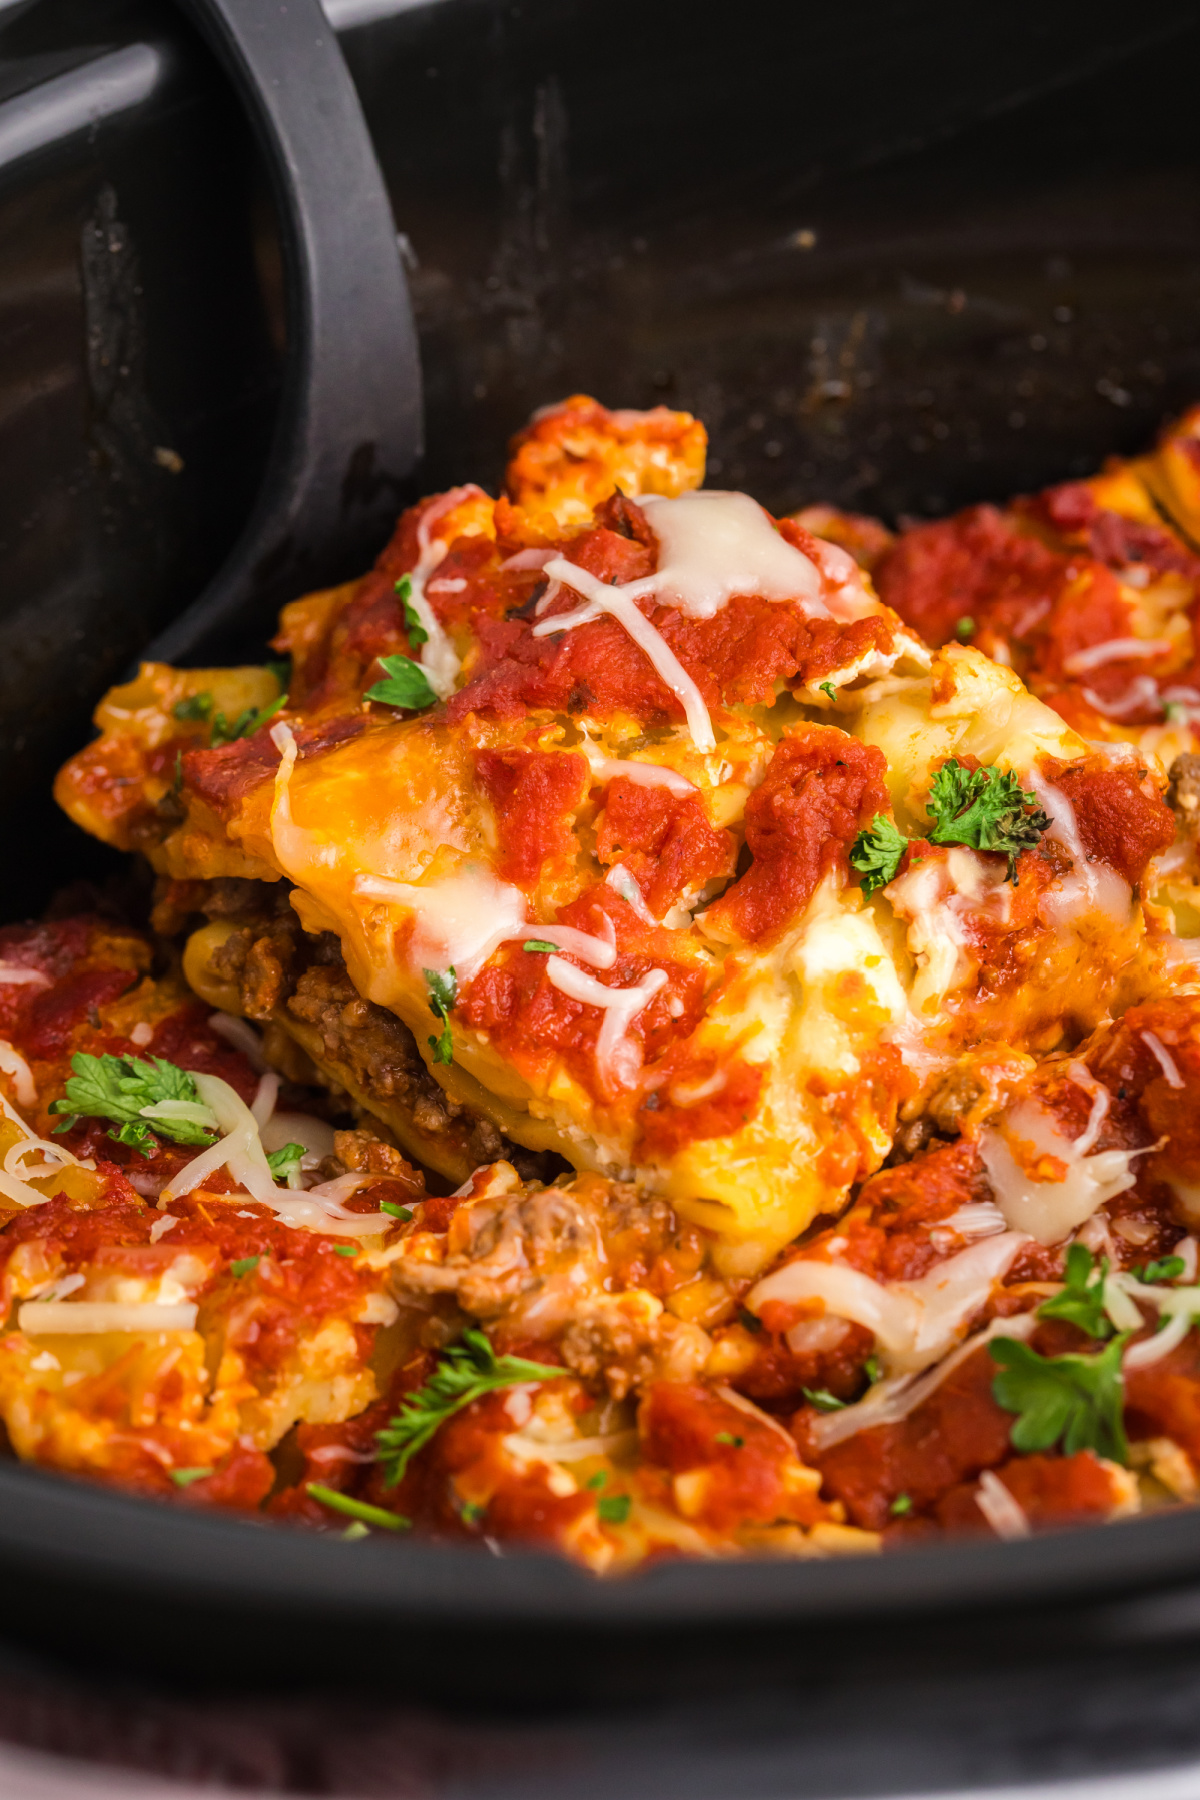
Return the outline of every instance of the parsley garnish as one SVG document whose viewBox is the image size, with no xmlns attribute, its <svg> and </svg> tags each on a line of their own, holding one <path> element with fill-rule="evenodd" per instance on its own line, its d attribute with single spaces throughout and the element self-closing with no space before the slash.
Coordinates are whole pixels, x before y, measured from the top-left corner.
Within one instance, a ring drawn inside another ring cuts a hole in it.
<svg viewBox="0 0 1200 1800">
<path fill-rule="evenodd" d="M 518 1384 L 554 1379 L 565 1372 L 559 1367 L 510 1356 L 497 1356 L 484 1332 L 474 1328 L 465 1331 L 462 1342 L 448 1350 L 429 1380 L 419 1389 L 407 1395 L 400 1410 L 376 1436 L 386 1486 L 393 1487 L 401 1480 L 412 1457 L 430 1440 L 449 1417 L 488 1392 Z"/>
<path fill-rule="evenodd" d="M 588 1479 L 584 1485 L 586 1490 L 595 1491 L 601 1489 L 606 1485 L 608 1477 L 607 1472 L 600 1471 Z"/>
<path fill-rule="evenodd" d="M 736 1448 L 743 1448 L 745 1441 L 743 1437 L 726 1431 L 715 1433 L 714 1442 L 721 1445 Z"/>
<path fill-rule="evenodd" d="M 1092 1339 L 1103 1339 L 1111 1336 L 1113 1327 L 1105 1312 L 1105 1280 L 1108 1270 L 1108 1258 L 1102 1259 L 1097 1269 L 1092 1254 L 1083 1244 L 1073 1242 L 1067 1251 L 1064 1274 L 1065 1284 L 1061 1292 L 1044 1302 L 1038 1309 L 1038 1317 L 1063 1320 L 1076 1326 Z"/>
<path fill-rule="evenodd" d="M 1015 774 L 994 767 L 969 770 L 952 757 L 935 774 L 926 806 L 935 823 L 928 840 L 935 845 L 958 844 L 1008 856 L 1007 880 L 1016 884 L 1016 859 L 1023 850 L 1034 848 L 1052 821 L 1036 804 L 1036 794 L 1022 790 Z"/>
<path fill-rule="evenodd" d="M 473 1526 L 480 1524 L 485 1519 L 487 1508 L 485 1504 L 477 1502 L 468 1501 L 461 1504 L 460 1515 L 464 1523 Z"/>
<path fill-rule="evenodd" d="M 216 1119 L 201 1101 L 193 1076 L 169 1061 L 155 1057 L 150 1061 L 107 1054 L 96 1057 L 80 1051 L 72 1057 L 72 1075 L 65 1084 L 65 1097 L 52 1103 L 50 1112 L 110 1119 L 121 1128 L 107 1133 L 112 1140 L 135 1146 L 143 1155 L 152 1155 L 157 1147 L 155 1134 L 183 1145 L 208 1146 L 216 1140 Z"/>
<path fill-rule="evenodd" d="M 365 692 L 365 699 L 379 704 L 411 710 L 420 710 L 434 704 L 438 698 L 421 667 L 410 658 L 399 654 L 379 659 L 388 679 L 374 684 Z"/>
<path fill-rule="evenodd" d="M 551 954 L 557 952 L 558 947 L 546 940 L 530 939 L 523 943 L 523 950 L 529 953 L 546 953 Z"/>
<path fill-rule="evenodd" d="M 175 1485 L 181 1488 L 186 1488 L 196 1481 L 212 1475 L 214 1471 L 212 1466 L 198 1466 L 174 1469 L 170 1471 L 170 1478 Z"/>
<path fill-rule="evenodd" d="M 287 693 L 282 693 L 272 701 L 260 708 L 248 708 L 231 724 L 223 712 L 218 712 L 213 716 L 210 744 L 214 748 L 252 736 L 285 706 L 288 698 Z"/>
<path fill-rule="evenodd" d="M 301 1159 L 306 1153 L 305 1145 L 290 1141 L 278 1150 L 267 1154 L 267 1162 L 275 1181 L 285 1181 L 299 1169 Z"/>
<path fill-rule="evenodd" d="M 873 1385 L 880 1380 L 882 1372 L 881 1366 L 877 1357 L 873 1355 L 866 1359 L 863 1369 L 869 1383 Z"/>
<path fill-rule="evenodd" d="M 406 630 L 411 645 L 418 646 L 428 641 L 428 634 L 412 604 L 412 584 L 410 574 L 405 574 L 395 584 L 395 591 L 401 601 Z"/>
<path fill-rule="evenodd" d="M 821 1412 L 825 1413 L 843 1409 L 847 1403 L 834 1396 L 826 1389 L 819 1389 L 813 1390 L 802 1387 L 801 1391 L 807 1401 Z"/>
<path fill-rule="evenodd" d="M 893 1500 L 889 1509 L 891 1516 L 896 1517 L 902 1517 L 912 1512 L 914 1503 L 910 1495 L 906 1493 L 901 1493 Z"/>
<path fill-rule="evenodd" d="M 291 679 L 291 658 L 281 661 L 270 661 L 264 664 L 265 669 L 275 678 L 281 693 L 286 693 L 289 687 Z"/>
<path fill-rule="evenodd" d="M 366 1525 L 374 1525 L 394 1532 L 411 1528 L 411 1521 L 398 1513 L 361 1501 L 315 1482 L 306 1483 L 306 1492 L 324 1506 Z"/>
<path fill-rule="evenodd" d="M 258 1266 L 261 1259 L 260 1255 L 253 1255 L 245 1258 L 234 1260 L 230 1265 L 232 1274 L 238 1278 L 254 1271 Z"/>
<path fill-rule="evenodd" d="M 379 1209 L 405 1223 L 411 1222 L 413 1215 L 412 1209 L 395 1202 L 383 1200 L 379 1204 Z"/>
<path fill-rule="evenodd" d="M 443 1021 L 443 1031 L 437 1035 L 430 1035 L 428 1041 L 436 1063 L 447 1065 L 453 1062 L 453 1042 L 448 1014 L 457 1002 L 457 980 L 454 967 L 444 973 L 428 969 L 423 971 L 429 991 L 429 1008 L 434 1017 Z"/>
<path fill-rule="evenodd" d="M 347 1258 L 358 1256 L 361 1247 L 357 1245 L 336 1244 L 332 1247 L 334 1253 Z"/>
<path fill-rule="evenodd" d="M 1115 1336 L 1099 1354 L 1043 1357 L 1022 1341 L 998 1336 L 988 1345 L 991 1356 L 1002 1368 L 992 1381 L 992 1394 L 1001 1408 L 1019 1415 L 1011 1431 L 1012 1446 L 1023 1453 L 1046 1450 L 1061 1440 L 1064 1453 L 1070 1455 L 1086 1448 L 1124 1465 L 1129 1457 L 1122 1416 L 1124 1390 L 1121 1359 L 1128 1332 Z"/>
<path fill-rule="evenodd" d="M 185 723 L 207 722 L 211 716 L 213 705 L 212 692 L 204 691 L 186 697 L 175 704 L 172 709 L 173 716 L 177 721 Z"/>
<path fill-rule="evenodd" d="M 1164 703 L 1164 717 L 1167 722 L 1173 724 L 1186 724 L 1188 720 L 1188 710 L 1185 704 L 1181 702 L 1175 701 Z"/>
<path fill-rule="evenodd" d="M 968 615 L 963 615 L 957 620 L 955 628 L 956 635 L 959 639 L 964 641 L 973 636 L 976 628 L 974 619 Z"/>
<path fill-rule="evenodd" d="M 826 694 L 831 701 L 836 701 L 836 690 L 831 680 L 827 680 L 819 684 L 819 690 Z"/>
<path fill-rule="evenodd" d="M 602 1495 L 597 1502 L 597 1514 L 600 1520 L 606 1523 L 619 1525 L 627 1522 L 631 1508 L 631 1497 L 627 1494 L 619 1495 Z"/>
<path fill-rule="evenodd" d="M 1185 1264 L 1182 1257 L 1172 1255 L 1161 1259 L 1153 1260 L 1143 1267 L 1135 1268 L 1132 1272 L 1136 1279 L 1146 1284 L 1176 1280 L 1185 1273 Z"/>
<path fill-rule="evenodd" d="M 849 864 L 861 875 L 863 892 L 868 896 L 894 879 L 909 841 L 885 815 L 877 812 L 870 828 L 859 833 L 849 854 Z"/>
</svg>

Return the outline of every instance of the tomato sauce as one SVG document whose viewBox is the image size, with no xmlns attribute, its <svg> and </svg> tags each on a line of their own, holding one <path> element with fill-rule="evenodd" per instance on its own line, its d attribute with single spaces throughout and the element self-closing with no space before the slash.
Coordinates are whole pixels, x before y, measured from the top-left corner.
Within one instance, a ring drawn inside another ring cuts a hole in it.
<svg viewBox="0 0 1200 1800">
<path fill-rule="evenodd" d="M 515 748 L 501 751 L 481 750 L 476 753 L 476 778 L 495 812 L 499 838 L 498 873 L 506 880 L 530 890 L 537 885 L 545 861 L 550 858 L 573 863 L 578 852 L 572 825 L 573 816 L 586 794 L 590 776 L 587 760 L 581 755 Z"/>
<path fill-rule="evenodd" d="M 708 881 L 733 875 L 738 846 L 732 833 L 711 826 L 700 795 L 679 796 L 663 786 L 647 786 L 620 776 L 608 783 L 604 808 L 596 823 L 596 855 L 604 866 L 620 861 L 637 881 L 650 911 L 660 919 L 685 893 L 697 893 Z"/>
<path fill-rule="evenodd" d="M 750 868 L 709 910 L 710 928 L 753 942 L 770 941 L 805 908 L 823 877 L 835 869 L 848 876 L 848 852 L 858 832 L 889 804 L 884 779 L 886 765 L 882 752 L 831 727 L 803 726 L 778 744 L 762 783 L 748 800 L 745 817 L 746 844 L 753 858 Z"/>
</svg>

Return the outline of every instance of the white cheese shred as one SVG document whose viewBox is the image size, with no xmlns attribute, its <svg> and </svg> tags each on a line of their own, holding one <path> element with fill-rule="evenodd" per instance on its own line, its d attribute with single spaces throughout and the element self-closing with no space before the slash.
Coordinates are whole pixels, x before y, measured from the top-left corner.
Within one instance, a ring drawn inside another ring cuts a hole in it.
<svg viewBox="0 0 1200 1800">
<path fill-rule="evenodd" d="M 994 1471 L 986 1470 L 980 1475 L 976 1496 L 976 1504 L 994 1533 L 1002 1539 L 1013 1541 L 1030 1536 L 1031 1528 L 1027 1515 L 1011 1492 Z"/>
<path fill-rule="evenodd" d="M 547 960 L 547 974 L 553 985 L 571 999 L 603 1009 L 604 1016 L 596 1046 L 596 1067 L 601 1079 L 614 1087 L 633 1087 L 642 1063 L 639 1048 L 628 1036 L 629 1025 L 670 978 L 664 969 L 649 970 L 633 988 L 608 987 L 556 955 Z"/>
</svg>

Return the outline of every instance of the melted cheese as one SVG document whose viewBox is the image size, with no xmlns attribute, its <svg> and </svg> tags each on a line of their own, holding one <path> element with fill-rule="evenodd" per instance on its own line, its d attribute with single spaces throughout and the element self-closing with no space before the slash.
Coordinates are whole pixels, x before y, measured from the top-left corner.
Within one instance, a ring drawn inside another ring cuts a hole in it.
<svg viewBox="0 0 1200 1800">
<path fill-rule="evenodd" d="M 977 1506 L 997 1536 L 1009 1542 L 1028 1537 L 1032 1534 L 1029 1520 L 1024 1510 L 997 1474 L 991 1470 L 986 1470 L 980 1475 L 975 1499 Z"/>
<path fill-rule="evenodd" d="M 402 906 L 412 914 L 415 922 L 406 953 L 413 972 L 455 970 L 460 984 L 469 980 L 501 944 L 516 938 L 541 935 L 541 928 L 528 923 L 526 897 L 518 888 L 500 880 L 484 866 L 471 863 L 438 881 L 417 885 L 364 874 L 356 878 L 353 889 L 359 897 Z"/>
<path fill-rule="evenodd" d="M 1092 1155 L 1080 1154 L 1079 1143 L 1086 1149 L 1095 1141 L 1090 1129 L 1075 1143 L 1063 1137 L 1051 1115 L 1033 1101 L 1022 1101 L 1010 1110 L 1005 1121 L 1005 1134 L 987 1127 L 980 1135 L 980 1151 L 998 1206 L 1012 1229 L 1022 1231 L 1047 1246 L 1064 1241 L 1102 1205 L 1135 1184 L 1130 1151 L 1112 1150 Z M 1031 1143 L 1039 1155 L 1057 1158 L 1068 1166 L 1063 1180 L 1036 1181 L 1014 1158 L 1007 1139 Z"/>
<path fill-rule="evenodd" d="M 1152 657 L 1169 654 L 1174 647 L 1172 639 L 1157 639 L 1145 640 L 1128 637 L 1109 640 L 1092 645 L 1066 658 L 1063 664 L 1064 674 L 1076 676 L 1113 661 Z"/>
<path fill-rule="evenodd" d="M 175 1304 L 68 1301 L 27 1301 L 18 1310 L 18 1329 L 29 1336 L 128 1332 L 189 1331 L 194 1329 L 198 1308 L 195 1302 L 180 1302 Z"/>
<path fill-rule="evenodd" d="M 613 1088 L 629 1088 L 635 1084 L 641 1065 L 640 1047 L 628 1037 L 628 1026 L 669 979 L 665 970 L 652 968 L 633 988 L 609 988 L 556 955 L 547 960 L 547 974 L 553 985 L 570 998 L 603 1009 L 605 1016 L 596 1044 L 596 1067 L 602 1081 Z"/>
<path fill-rule="evenodd" d="M 822 577 L 814 563 L 780 536 L 761 506 L 745 493 L 703 490 L 673 498 L 645 498 L 641 503 L 660 547 L 656 573 L 625 590 L 654 596 L 696 620 L 711 619 L 736 595 L 759 595 L 774 602 L 791 601 L 811 616 L 831 616 L 821 597 Z"/>
<path fill-rule="evenodd" d="M 420 648 L 420 663 L 431 686 L 440 699 L 446 700 L 454 690 L 461 664 L 454 647 L 425 594 L 431 577 L 449 552 L 449 543 L 431 536 L 433 526 L 464 501 L 482 492 L 472 484 L 450 490 L 425 509 L 418 524 L 418 562 L 410 574 L 410 604 L 426 634 L 427 641 Z M 441 589 L 450 589 L 453 584 L 442 582 Z"/>
<path fill-rule="evenodd" d="M 546 636 L 592 622 L 604 613 L 614 618 L 644 653 L 662 680 L 682 705 L 692 739 L 699 750 L 706 752 L 716 749 L 716 741 L 707 707 L 698 688 L 661 635 L 636 605 L 633 590 L 642 586 L 639 582 L 625 587 L 609 586 L 563 558 L 546 565 L 546 573 L 585 597 L 587 604 L 573 613 L 544 619 L 533 628 L 533 636 Z"/>
<path fill-rule="evenodd" d="M 8 1041 L 0 1039 L 0 1070 L 12 1078 L 17 1105 L 32 1108 L 37 1104 L 37 1087 L 28 1063 Z"/>
<path fill-rule="evenodd" d="M 0 962 L 0 984 L 11 985 L 27 985 L 45 988 L 52 985 L 50 977 L 40 971 L 30 968 L 22 967 Z"/>
<path fill-rule="evenodd" d="M 797 1302 L 816 1299 L 823 1301 L 827 1311 L 869 1328 L 895 1371 L 919 1370 L 942 1357 L 953 1345 L 973 1316 L 988 1300 L 994 1283 L 1002 1278 L 1029 1237 L 1015 1230 L 987 1238 L 939 1264 L 918 1281 L 883 1284 L 845 1264 L 802 1259 L 790 1263 L 760 1282 L 747 1297 L 747 1305 L 757 1313 L 767 1301 Z"/>
</svg>

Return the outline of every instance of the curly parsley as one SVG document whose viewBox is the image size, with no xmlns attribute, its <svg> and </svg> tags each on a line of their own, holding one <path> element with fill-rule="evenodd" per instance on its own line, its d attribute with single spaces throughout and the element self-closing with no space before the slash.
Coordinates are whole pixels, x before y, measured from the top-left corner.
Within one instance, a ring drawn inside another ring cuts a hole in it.
<svg viewBox="0 0 1200 1800">
<path fill-rule="evenodd" d="M 248 707 L 233 722 L 229 721 L 223 711 L 214 711 L 214 698 L 211 692 L 204 691 L 190 696 L 176 703 L 172 710 L 174 718 L 181 722 L 197 722 L 210 723 L 210 747 L 219 747 L 253 735 L 285 706 L 289 695 L 282 691 L 274 700 L 259 708 Z"/>
<path fill-rule="evenodd" d="M 951 757 L 936 774 L 925 806 L 935 822 L 928 841 L 940 845 L 956 844 L 1008 856 L 1007 880 L 1016 884 L 1016 858 L 1025 850 L 1035 848 L 1052 821 L 1036 804 L 1037 794 L 1023 791 L 1015 774 L 993 767 L 970 770 Z"/>
<path fill-rule="evenodd" d="M 466 1331 L 461 1342 L 447 1351 L 435 1372 L 422 1387 L 407 1395 L 400 1410 L 376 1436 L 386 1486 L 394 1487 L 402 1478 L 413 1456 L 428 1443 L 448 1418 L 488 1392 L 519 1384 L 553 1379 L 563 1374 L 562 1368 L 511 1356 L 497 1356 L 485 1334 L 476 1328 Z"/>
<path fill-rule="evenodd" d="M 1067 1456 L 1086 1449 L 1125 1465 L 1129 1457 L 1123 1422 L 1124 1387 L 1121 1361 L 1128 1331 L 1113 1338 L 1099 1354 L 1044 1357 L 1020 1340 L 997 1336 L 987 1348 L 1000 1369 L 992 1383 L 992 1394 L 999 1406 L 1018 1415 L 1011 1431 L 1012 1445 L 1021 1453 L 1047 1450 L 1060 1441 Z"/>
<path fill-rule="evenodd" d="M 850 865 L 861 875 L 863 892 L 869 896 L 895 878 L 909 841 L 885 815 L 877 812 L 870 828 L 859 833 L 849 854 Z"/>
</svg>

